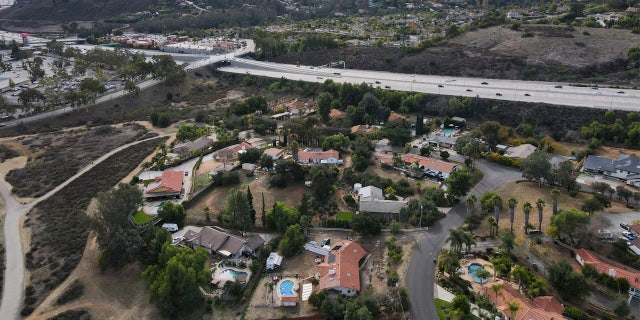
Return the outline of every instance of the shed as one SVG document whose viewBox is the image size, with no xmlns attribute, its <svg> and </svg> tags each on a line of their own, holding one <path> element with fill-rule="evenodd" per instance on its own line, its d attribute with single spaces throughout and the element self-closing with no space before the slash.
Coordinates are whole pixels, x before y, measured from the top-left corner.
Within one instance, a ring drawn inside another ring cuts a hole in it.
<svg viewBox="0 0 640 320">
<path fill-rule="evenodd" d="M 283 257 L 279 255 L 275 252 L 271 252 L 266 262 L 266 269 L 269 270 L 273 270 L 280 266 L 281 266 L 283 258 Z"/>
<path fill-rule="evenodd" d="M 162 228 L 170 232 L 175 232 L 179 229 L 177 224 L 171 223 L 164 223 L 162 226 Z"/>
<path fill-rule="evenodd" d="M 242 169 L 245 170 L 250 171 L 254 171 L 256 169 L 256 165 L 251 163 L 243 163 L 242 165 Z"/>
</svg>

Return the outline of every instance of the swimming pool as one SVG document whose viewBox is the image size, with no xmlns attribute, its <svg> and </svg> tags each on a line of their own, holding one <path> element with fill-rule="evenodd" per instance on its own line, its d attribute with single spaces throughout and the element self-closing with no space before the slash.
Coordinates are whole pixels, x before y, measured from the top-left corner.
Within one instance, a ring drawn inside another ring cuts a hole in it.
<svg viewBox="0 0 640 320">
<path fill-rule="evenodd" d="M 235 281 L 238 276 L 243 275 L 248 275 L 248 273 L 246 272 L 239 271 L 232 269 L 226 269 L 219 273 L 218 278 L 218 279 L 223 280 L 231 281 Z"/>
<path fill-rule="evenodd" d="M 480 270 L 484 269 L 485 268 L 481 265 L 477 263 L 473 263 L 469 265 L 468 270 L 468 274 L 473 278 L 475 282 L 479 283 L 483 284 L 482 283 L 486 282 L 486 280 L 485 278 L 481 278 L 476 275 L 477 271 Z"/>
<path fill-rule="evenodd" d="M 280 294 L 283 296 L 293 296 L 294 294 L 293 290 L 294 282 L 290 280 L 285 280 L 281 282 L 279 286 Z"/>
<path fill-rule="evenodd" d="M 453 130 L 451 129 L 445 129 L 444 132 L 444 136 L 448 137 L 452 136 L 453 132 Z"/>
</svg>

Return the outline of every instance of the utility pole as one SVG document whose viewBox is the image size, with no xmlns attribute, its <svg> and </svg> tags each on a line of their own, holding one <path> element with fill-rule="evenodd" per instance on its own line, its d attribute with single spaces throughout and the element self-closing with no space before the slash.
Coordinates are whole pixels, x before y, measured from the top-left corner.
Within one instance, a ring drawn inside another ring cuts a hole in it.
<svg viewBox="0 0 640 320">
<path fill-rule="evenodd" d="M 423 205 L 421 205 L 420 208 L 420 220 L 419 225 L 421 231 L 422 229 L 422 223 L 423 209 Z"/>
</svg>

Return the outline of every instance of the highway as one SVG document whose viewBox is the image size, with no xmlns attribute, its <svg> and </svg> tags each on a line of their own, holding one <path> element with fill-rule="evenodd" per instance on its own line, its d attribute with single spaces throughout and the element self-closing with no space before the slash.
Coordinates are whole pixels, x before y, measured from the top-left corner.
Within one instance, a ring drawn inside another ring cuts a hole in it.
<svg viewBox="0 0 640 320">
<path fill-rule="evenodd" d="M 604 109 L 631 111 L 640 111 L 640 90 L 584 86 L 572 86 L 566 83 L 557 83 L 511 80 L 455 77 L 395 73 L 375 71 L 313 67 L 257 61 L 235 57 L 230 59 L 230 65 L 220 68 L 221 71 L 228 72 L 294 80 L 321 83 L 329 79 L 341 83 L 347 82 L 357 84 L 366 83 L 374 87 L 379 87 L 384 89 L 454 96 L 475 97 L 490 99 L 527 102 Z"/>
</svg>

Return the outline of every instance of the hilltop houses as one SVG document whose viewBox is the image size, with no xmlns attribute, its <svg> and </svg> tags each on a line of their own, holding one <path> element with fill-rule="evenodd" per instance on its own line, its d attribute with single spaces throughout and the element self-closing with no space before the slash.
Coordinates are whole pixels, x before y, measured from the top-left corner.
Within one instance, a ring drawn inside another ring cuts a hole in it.
<svg viewBox="0 0 640 320">
<path fill-rule="evenodd" d="M 193 248 L 200 247 L 212 254 L 216 254 L 226 258 L 237 258 L 245 254 L 252 255 L 256 250 L 266 242 L 258 235 L 251 235 L 247 237 L 232 234 L 228 231 L 220 227 L 214 226 L 204 226 L 198 233 L 191 230 L 187 231 L 184 236 L 184 240 L 186 244 Z"/>
<path fill-rule="evenodd" d="M 629 185 L 640 186 L 640 158 L 632 155 L 621 154 L 616 160 L 590 155 L 584 162 L 580 172 L 582 172 L 601 175 L 624 181 Z"/>
<path fill-rule="evenodd" d="M 343 162 L 339 158 L 339 152 L 335 150 L 331 149 L 326 151 L 310 151 L 306 150 L 298 152 L 298 162 L 302 164 L 340 164 Z"/>
<path fill-rule="evenodd" d="M 143 197 L 148 199 L 149 198 L 161 198 L 180 197 L 182 190 L 183 185 L 184 171 L 166 170 L 162 172 L 161 176 L 155 178 L 155 181 L 146 186 L 143 191 Z"/>
</svg>

